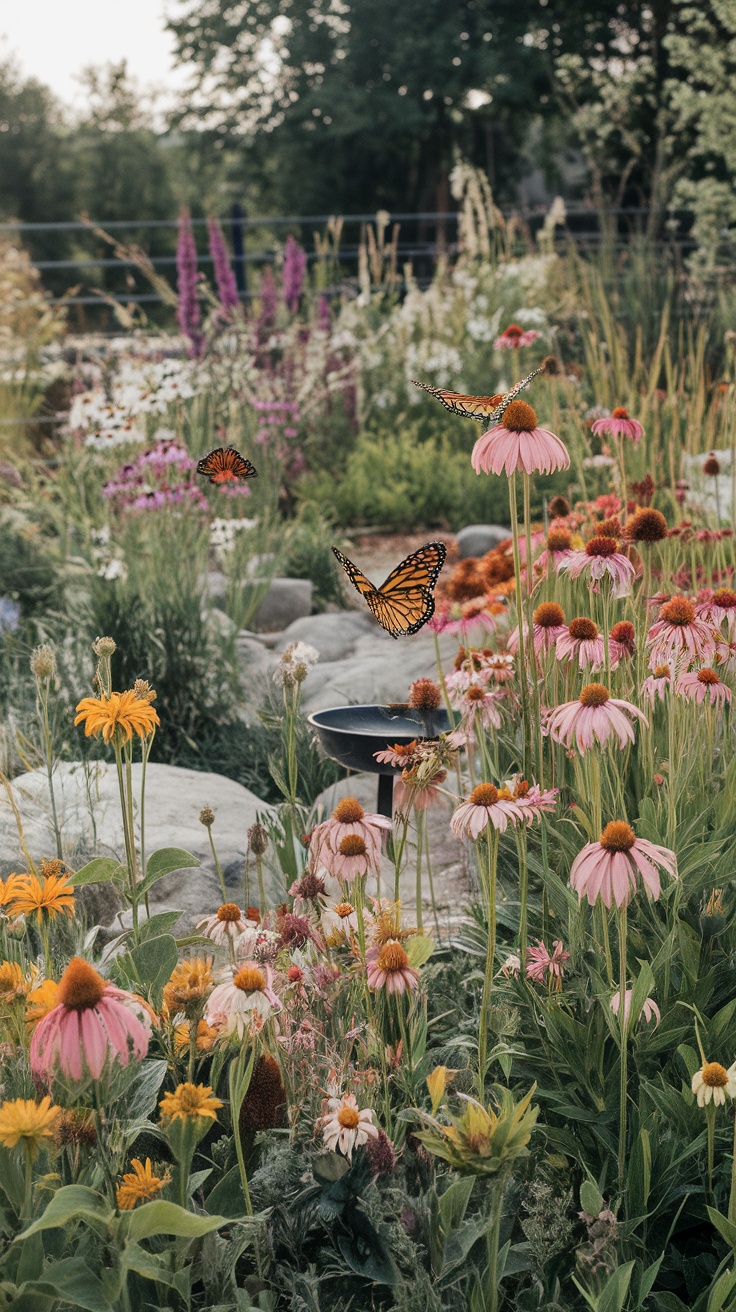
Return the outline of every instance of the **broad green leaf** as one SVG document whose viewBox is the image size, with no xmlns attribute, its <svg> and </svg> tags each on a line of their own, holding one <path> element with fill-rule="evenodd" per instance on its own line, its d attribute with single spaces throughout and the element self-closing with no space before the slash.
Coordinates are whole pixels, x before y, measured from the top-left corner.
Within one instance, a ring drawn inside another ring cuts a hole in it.
<svg viewBox="0 0 736 1312">
<path fill-rule="evenodd" d="M 75 888 L 93 884 L 105 883 L 124 878 L 127 872 L 126 866 L 120 864 L 115 858 L 101 857 L 92 860 L 75 873 L 70 882 Z"/>
<path fill-rule="evenodd" d="M 351 1167 L 345 1158 L 336 1153 L 328 1151 L 318 1154 L 313 1161 L 312 1168 L 315 1178 L 321 1183 L 334 1183 L 343 1177 Z"/>
<path fill-rule="evenodd" d="M 65 1226 L 74 1220 L 82 1220 L 97 1226 L 110 1224 L 114 1215 L 107 1202 L 101 1195 L 87 1186 L 79 1185 L 68 1185 L 61 1188 L 54 1194 L 43 1214 L 16 1238 L 15 1242 L 23 1240 L 39 1231 Z"/>
<path fill-rule="evenodd" d="M 59 1298 L 70 1304 L 75 1308 L 84 1309 L 88 1312 L 114 1312 L 106 1296 L 101 1281 L 77 1255 L 45 1267 L 39 1284 L 44 1287 L 51 1287 Z"/>
<path fill-rule="evenodd" d="M 462 1225 L 474 1183 L 474 1177 L 468 1176 L 455 1179 L 439 1198 L 438 1210 L 440 1222 L 444 1235 L 448 1236 Z"/>
<path fill-rule="evenodd" d="M 337 1241 L 341 1253 L 351 1270 L 366 1279 L 391 1286 L 397 1283 L 397 1274 L 390 1251 L 386 1243 L 376 1230 L 366 1215 L 357 1209 L 351 1209 L 346 1219 L 350 1227 L 350 1233 L 337 1233 Z"/>
<path fill-rule="evenodd" d="M 181 917 L 183 911 L 166 911 L 154 915 L 140 925 L 139 932 L 139 943 L 152 938 L 167 934 L 174 926 Z"/>
<path fill-rule="evenodd" d="M 209 1216 L 195 1214 L 185 1210 L 177 1204 L 164 1200 L 157 1200 L 142 1205 L 130 1214 L 127 1232 L 130 1241 L 135 1242 L 158 1235 L 168 1235 L 193 1238 L 198 1237 L 229 1223 L 228 1218 L 219 1215 Z"/>
<path fill-rule="evenodd" d="M 736 1268 L 724 1272 L 716 1282 L 710 1292 L 706 1312 L 723 1312 L 726 1301 L 736 1286 Z"/>
<path fill-rule="evenodd" d="M 168 1065 L 165 1059 L 145 1059 L 137 1069 L 120 1102 L 120 1108 L 116 1107 L 116 1114 L 132 1121 L 145 1121 L 154 1111 L 157 1105 L 160 1089 L 167 1072 Z"/>
<path fill-rule="evenodd" d="M 210 1192 L 206 1203 L 208 1211 L 216 1212 L 230 1219 L 238 1219 L 244 1217 L 247 1211 L 243 1191 L 239 1166 L 235 1165 L 218 1182 Z"/>
<path fill-rule="evenodd" d="M 596 1185 L 591 1180 L 587 1180 L 582 1183 L 580 1190 L 580 1200 L 582 1208 L 589 1216 L 597 1216 L 604 1209 L 605 1203 Z"/>
<path fill-rule="evenodd" d="M 140 899 L 145 895 L 156 882 L 167 875 L 179 870 L 199 867 L 200 860 L 182 848 L 163 848 L 152 853 L 147 862 L 145 879 L 138 885 L 137 891 Z"/>
<path fill-rule="evenodd" d="M 139 1275 L 147 1279 L 171 1286 L 175 1278 L 165 1261 L 153 1254 L 147 1252 L 137 1244 L 130 1243 L 125 1246 L 121 1260 L 121 1264 L 124 1270 L 134 1271 Z"/>
<path fill-rule="evenodd" d="M 720 1234 L 726 1243 L 736 1252 L 736 1225 L 714 1208 L 708 1207 L 707 1210 L 710 1221 Z"/>
<path fill-rule="evenodd" d="M 122 975 L 136 992 L 145 992 L 156 1008 L 160 1005 L 163 989 L 178 961 L 178 947 L 172 935 L 164 934 L 140 943 L 115 961 L 114 972 L 117 977 Z"/>
<path fill-rule="evenodd" d="M 416 935 L 407 940 L 405 946 L 410 965 L 415 969 L 419 969 L 431 956 L 434 950 L 435 945 L 433 940 L 425 935 Z"/>
<path fill-rule="evenodd" d="M 651 1290 L 665 1256 L 664 1251 L 643 1273 L 640 1281 L 638 1293 L 638 1306 L 643 1305 Z"/>
<path fill-rule="evenodd" d="M 635 1262 L 631 1261 L 617 1268 L 610 1277 L 603 1288 L 598 1298 L 598 1312 L 622 1312 L 627 1299 L 629 1286 Z"/>
</svg>

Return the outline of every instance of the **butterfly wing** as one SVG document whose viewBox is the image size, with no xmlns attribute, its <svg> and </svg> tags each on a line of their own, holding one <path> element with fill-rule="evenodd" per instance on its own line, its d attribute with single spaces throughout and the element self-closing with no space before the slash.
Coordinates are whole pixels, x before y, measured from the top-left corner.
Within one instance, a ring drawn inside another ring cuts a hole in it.
<svg viewBox="0 0 736 1312">
<path fill-rule="evenodd" d="M 479 422 L 485 422 L 503 399 L 503 393 L 488 397 L 463 394 L 438 388 L 411 380 L 415 385 L 436 398 L 450 413 L 473 419 Z"/>
<path fill-rule="evenodd" d="M 218 447 L 199 460 L 197 467 L 197 473 L 206 476 L 211 483 L 218 485 L 231 481 L 239 481 L 257 476 L 257 471 L 250 461 L 245 458 L 232 445 L 226 448 Z"/>
<path fill-rule="evenodd" d="M 376 593 L 375 587 L 359 569 L 344 555 L 336 548 L 332 548 L 334 554 L 342 566 L 350 581 L 364 599 L 371 593 Z"/>
<path fill-rule="evenodd" d="M 377 589 L 355 565 L 333 546 L 333 551 L 351 581 L 363 598 L 380 625 L 393 637 L 406 636 L 417 632 L 435 612 L 432 591 L 444 563 L 446 552 L 445 543 L 433 542 L 426 545 L 410 555 L 393 570 L 381 587 Z"/>
<path fill-rule="evenodd" d="M 500 421 L 506 408 L 529 384 L 535 376 L 544 371 L 545 366 L 541 365 L 516 384 L 509 392 L 488 397 L 468 395 L 449 391 L 413 381 L 415 385 L 426 391 L 440 401 L 443 406 L 451 413 L 470 418 L 486 424 L 490 428 Z"/>
</svg>

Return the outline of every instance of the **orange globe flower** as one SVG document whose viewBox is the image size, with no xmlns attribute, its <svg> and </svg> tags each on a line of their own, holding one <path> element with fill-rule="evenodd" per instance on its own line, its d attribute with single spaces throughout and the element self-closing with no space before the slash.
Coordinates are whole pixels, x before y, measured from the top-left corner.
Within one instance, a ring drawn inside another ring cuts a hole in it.
<svg viewBox="0 0 736 1312">
<path fill-rule="evenodd" d="M 122 693 L 112 692 L 109 697 L 97 698 L 91 697 L 83 698 L 76 708 L 75 726 L 84 722 L 85 736 L 96 736 L 101 733 L 106 744 L 114 739 L 130 741 L 134 733 L 142 738 L 148 737 L 160 723 L 158 715 L 148 699 L 136 695 L 135 690 L 128 690 Z"/>
</svg>

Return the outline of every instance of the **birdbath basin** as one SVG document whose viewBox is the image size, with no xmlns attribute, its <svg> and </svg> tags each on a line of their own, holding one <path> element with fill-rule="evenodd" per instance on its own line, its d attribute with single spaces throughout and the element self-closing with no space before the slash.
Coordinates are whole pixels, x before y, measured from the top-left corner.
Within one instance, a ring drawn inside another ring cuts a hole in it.
<svg viewBox="0 0 736 1312">
<path fill-rule="evenodd" d="M 309 714 L 308 721 L 313 727 L 327 755 L 349 769 L 378 775 L 378 813 L 392 818 L 393 777 L 400 772 L 399 768 L 377 762 L 374 754 L 397 744 L 407 744 L 416 739 L 434 738 L 452 728 L 445 708 L 427 712 L 403 705 L 352 705 L 325 709 Z"/>
</svg>

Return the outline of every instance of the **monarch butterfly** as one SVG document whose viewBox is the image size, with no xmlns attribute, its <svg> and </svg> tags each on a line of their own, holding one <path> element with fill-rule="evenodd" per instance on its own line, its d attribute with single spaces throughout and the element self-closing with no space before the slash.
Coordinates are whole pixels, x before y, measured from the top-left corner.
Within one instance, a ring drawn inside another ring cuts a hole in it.
<svg viewBox="0 0 736 1312">
<path fill-rule="evenodd" d="M 197 466 L 197 473 L 206 476 L 212 484 L 221 485 L 229 481 L 238 481 L 256 477 L 258 473 L 251 462 L 243 457 L 233 446 L 225 448 L 218 447 L 199 460 Z"/>
<path fill-rule="evenodd" d="M 486 397 L 467 395 L 441 389 L 412 380 L 415 385 L 437 398 L 450 413 L 470 418 L 482 423 L 487 423 L 490 428 L 500 421 L 506 408 L 532 380 L 536 376 L 543 372 L 552 372 L 547 359 L 542 364 L 514 386 L 509 392 Z"/>
<path fill-rule="evenodd" d="M 336 548 L 331 548 L 351 582 L 358 591 L 381 626 L 394 638 L 415 633 L 430 619 L 434 612 L 433 588 L 445 561 L 446 547 L 443 542 L 430 542 L 405 558 L 389 575 L 380 588 L 376 588 L 359 569 Z"/>
</svg>

